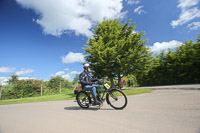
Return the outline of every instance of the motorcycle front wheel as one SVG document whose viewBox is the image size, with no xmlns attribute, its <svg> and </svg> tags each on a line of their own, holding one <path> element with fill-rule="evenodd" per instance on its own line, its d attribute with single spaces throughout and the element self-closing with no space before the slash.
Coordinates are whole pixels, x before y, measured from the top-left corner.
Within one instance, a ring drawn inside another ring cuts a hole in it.
<svg viewBox="0 0 200 133">
<path fill-rule="evenodd" d="M 116 89 L 112 89 L 111 91 L 110 89 L 108 96 L 107 94 L 107 98 L 109 105 L 115 109 L 124 109 L 127 105 L 127 98 L 125 94 L 120 90 Z"/>
</svg>

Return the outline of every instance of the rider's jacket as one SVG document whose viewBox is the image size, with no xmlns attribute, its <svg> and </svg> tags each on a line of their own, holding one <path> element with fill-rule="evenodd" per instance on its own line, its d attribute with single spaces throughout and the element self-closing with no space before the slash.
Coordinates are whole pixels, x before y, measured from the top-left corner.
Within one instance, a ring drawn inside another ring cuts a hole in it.
<svg viewBox="0 0 200 133">
<path fill-rule="evenodd" d="M 91 85 L 93 81 L 94 82 L 95 81 L 92 77 L 92 76 L 89 72 L 85 71 L 83 71 L 79 76 L 79 80 L 81 84 L 81 85 L 83 89 L 85 85 Z"/>
</svg>

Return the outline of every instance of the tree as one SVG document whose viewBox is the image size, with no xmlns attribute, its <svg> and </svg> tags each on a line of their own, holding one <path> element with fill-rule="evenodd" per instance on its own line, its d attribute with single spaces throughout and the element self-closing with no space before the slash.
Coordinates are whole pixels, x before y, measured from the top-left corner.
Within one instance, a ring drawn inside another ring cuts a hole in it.
<svg viewBox="0 0 200 133">
<path fill-rule="evenodd" d="M 52 77 L 47 83 L 47 87 L 54 91 L 58 91 L 60 87 L 61 84 L 63 86 L 61 87 L 70 88 L 72 87 L 72 85 L 69 81 L 64 79 L 64 78 L 58 76 L 56 77 Z"/>
<path fill-rule="evenodd" d="M 2 85 L 0 83 L 0 101 L 1 99 L 2 89 Z"/>
<path fill-rule="evenodd" d="M 156 58 L 155 56 L 154 62 L 152 68 L 148 73 L 146 76 L 141 76 L 142 80 L 140 80 L 141 84 L 144 85 L 160 85 L 179 84 L 183 84 L 200 83 L 200 36 L 199 36 L 196 43 L 192 41 L 185 41 L 184 45 L 179 46 L 175 51 L 169 50 L 168 49 L 168 53 L 161 52 Z"/>
<path fill-rule="evenodd" d="M 41 80 L 31 79 L 27 79 L 25 80 L 19 80 L 13 84 L 13 89 L 9 91 L 10 93 L 10 95 L 14 95 L 16 99 L 17 98 L 27 97 L 34 96 L 38 96 L 40 94 L 40 90 L 41 84 L 44 82 Z"/>
<path fill-rule="evenodd" d="M 76 75 L 72 82 L 74 85 L 78 82 L 79 78 L 79 74 L 76 74 Z"/>
<path fill-rule="evenodd" d="M 116 20 L 110 20 L 104 19 L 102 23 L 98 23 L 98 24 L 94 29 L 94 35 L 89 40 L 88 45 L 84 48 L 89 55 L 86 56 L 86 61 L 90 62 L 92 70 L 94 70 L 94 75 L 97 77 L 107 77 L 110 79 L 112 87 L 114 84 L 113 80 L 116 76 L 118 79 L 119 87 L 121 84 L 121 77 L 134 73 L 139 75 L 147 70 L 147 72 L 151 62 L 151 53 L 149 52 L 147 47 L 145 47 L 146 39 L 142 40 L 144 34 L 143 32 L 139 33 L 135 32 L 134 30 L 136 26 L 128 20 L 125 24 L 121 24 L 119 20 L 115 19 Z"/>
<path fill-rule="evenodd" d="M 11 79 L 9 79 L 8 83 L 11 84 L 13 84 L 18 81 L 18 75 L 13 75 L 12 74 Z"/>
</svg>

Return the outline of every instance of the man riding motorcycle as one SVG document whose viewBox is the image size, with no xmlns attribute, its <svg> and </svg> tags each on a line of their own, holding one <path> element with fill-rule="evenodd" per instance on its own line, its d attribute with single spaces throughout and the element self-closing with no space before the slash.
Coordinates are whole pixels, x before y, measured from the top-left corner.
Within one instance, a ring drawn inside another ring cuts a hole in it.
<svg viewBox="0 0 200 133">
<path fill-rule="evenodd" d="M 98 84 L 94 84 L 95 80 L 96 81 L 98 80 L 93 79 L 90 73 L 89 74 L 90 70 L 90 65 L 86 63 L 85 65 L 84 63 L 84 71 L 79 75 L 79 79 L 83 90 L 88 91 L 86 90 L 90 90 L 92 93 L 92 94 L 94 101 L 94 105 L 101 105 L 101 104 L 97 99 L 96 94 L 96 90 L 99 86 Z"/>
</svg>

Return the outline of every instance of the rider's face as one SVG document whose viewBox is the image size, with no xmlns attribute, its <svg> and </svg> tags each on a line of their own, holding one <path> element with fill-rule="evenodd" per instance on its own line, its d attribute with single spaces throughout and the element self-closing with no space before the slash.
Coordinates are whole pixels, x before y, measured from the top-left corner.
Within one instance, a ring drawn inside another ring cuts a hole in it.
<svg viewBox="0 0 200 133">
<path fill-rule="evenodd" d="M 88 73 L 90 71 L 90 67 L 88 67 Z"/>
</svg>

